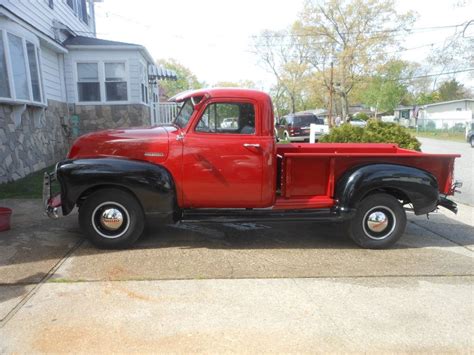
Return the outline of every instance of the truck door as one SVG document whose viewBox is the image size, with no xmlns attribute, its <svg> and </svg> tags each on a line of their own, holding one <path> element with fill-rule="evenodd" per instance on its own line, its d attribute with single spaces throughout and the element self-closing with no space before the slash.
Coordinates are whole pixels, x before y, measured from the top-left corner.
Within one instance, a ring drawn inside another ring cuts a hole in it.
<svg viewBox="0 0 474 355">
<path fill-rule="evenodd" d="M 259 128 L 255 118 L 259 117 L 258 106 L 252 101 L 227 99 L 217 101 L 210 101 L 193 123 L 183 140 L 183 198 L 185 207 L 217 208 L 260 207 L 262 199 L 262 169 L 265 144 L 259 135 Z"/>
</svg>

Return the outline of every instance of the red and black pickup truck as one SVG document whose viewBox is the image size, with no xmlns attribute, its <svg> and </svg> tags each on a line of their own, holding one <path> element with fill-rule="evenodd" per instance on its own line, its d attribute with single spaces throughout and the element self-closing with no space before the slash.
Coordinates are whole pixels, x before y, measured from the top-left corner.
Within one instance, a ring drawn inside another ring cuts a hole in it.
<svg viewBox="0 0 474 355">
<path fill-rule="evenodd" d="M 453 175 L 454 161 L 458 155 L 429 154 L 403 149 L 394 144 L 276 144 L 272 103 L 268 95 L 260 91 L 241 89 L 207 89 L 182 93 L 174 98 L 183 105 L 173 123 L 146 128 L 108 130 L 81 136 L 73 145 L 66 160 L 59 162 L 54 172 L 45 175 L 44 186 L 45 208 L 49 216 L 68 215 L 76 205 L 79 209 L 79 223 L 85 234 L 99 247 L 124 248 L 136 241 L 144 230 L 145 222 L 156 221 L 163 223 L 182 221 L 192 222 L 287 221 L 340 221 L 355 242 L 364 248 L 385 248 L 396 242 L 404 232 L 406 221 L 405 206 L 410 206 L 416 215 L 427 214 L 441 205 L 456 213 L 456 204 L 445 197 L 454 193 Z M 59 182 L 61 193 L 51 196 L 51 184 L 55 179 Z"/>
</svg>

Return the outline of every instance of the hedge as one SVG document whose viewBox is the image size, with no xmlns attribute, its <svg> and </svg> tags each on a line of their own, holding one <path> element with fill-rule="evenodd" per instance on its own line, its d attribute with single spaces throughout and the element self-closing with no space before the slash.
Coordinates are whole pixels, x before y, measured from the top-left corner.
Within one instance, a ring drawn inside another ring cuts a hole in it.
<svg viewBox="0 0 474 355">
<path fill-rule="evenodd" d="M 318 142 L 335 143 L 394 143 L 399 145 L 399 147 L 409 149 L 420 151 L 421 144 L 408 130 L 408 129 L 395 123 L 391 123 L 374 120 L 369 120 L 366 127 L 353 126 L 347 123 L 332 129 L 330 133 L 320 138 Z"/>
</svg>

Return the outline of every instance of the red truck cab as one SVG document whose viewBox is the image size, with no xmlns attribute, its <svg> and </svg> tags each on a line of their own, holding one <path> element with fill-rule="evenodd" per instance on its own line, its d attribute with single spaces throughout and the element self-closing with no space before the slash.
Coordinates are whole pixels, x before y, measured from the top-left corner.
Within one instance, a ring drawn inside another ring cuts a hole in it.
<svg viewBox="0 0 474 355">
<path fill-rule="evenodd" d="M 174 123 L 145 128 L 110 130 L 88 134 L 79 138 L 72 147 L 67 160 L 59 163 L 55 172 L 45 176 L 45 206 L 50 216 L 56 216 L 60 207 L 65 216 L 78 205 L 80 225 L 93 242 L 102 247 L 126 247 L 135 241 L 142 233 L 145 220 L 222 221 L 250 221 L 321 220 L 344 222 L 351 237 L 362 247 L 379 248 L 393 244 L 403 232 L 407 220 L 402 206 L 411 204 L 416 214 L 429 213 L 441 205 L 455 211 L 456 205 L 444 196 L 454 193 L 453 172 L 455 155 L 428 154 L 402 149 L 393 144 L 276 144 L 272 103 L 268 95 L 260 91 L 243 89 L 204 89 L 180 94 L 173 99 L 182 104 Z M 57 179 L 61 187 L 61 195 L 53 199 L 49 192 L 52 179 Z"/>
</svg>

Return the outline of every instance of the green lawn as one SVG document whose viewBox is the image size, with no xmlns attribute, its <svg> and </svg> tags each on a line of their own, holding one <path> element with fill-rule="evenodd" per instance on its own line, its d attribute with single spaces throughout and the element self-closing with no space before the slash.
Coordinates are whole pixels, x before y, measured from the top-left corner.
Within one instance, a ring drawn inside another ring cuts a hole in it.
<svg viewBox="0 0 474 355">
<path fill-rule="evenodd" d="M 43 178 L 44 172 L 50 172 L 54 170 L 54 165 L 31 174 L 23 178 L 16 181 L 4 184 L 0 184 L 0 199 L 11 198 L 42 198 L 42 190 Z"/>
<path fill-rule="evenodd" d="M 414 135 L 418 137 L 437 139 L 441 140 L 445 140 L 461 142 L 465 142 L 465 136 L 464 132 L 457 132 L 435 131 L 418 131 L 417 133 L 415 129 L 410 129 L 410 132 Z"/>
</svg>

